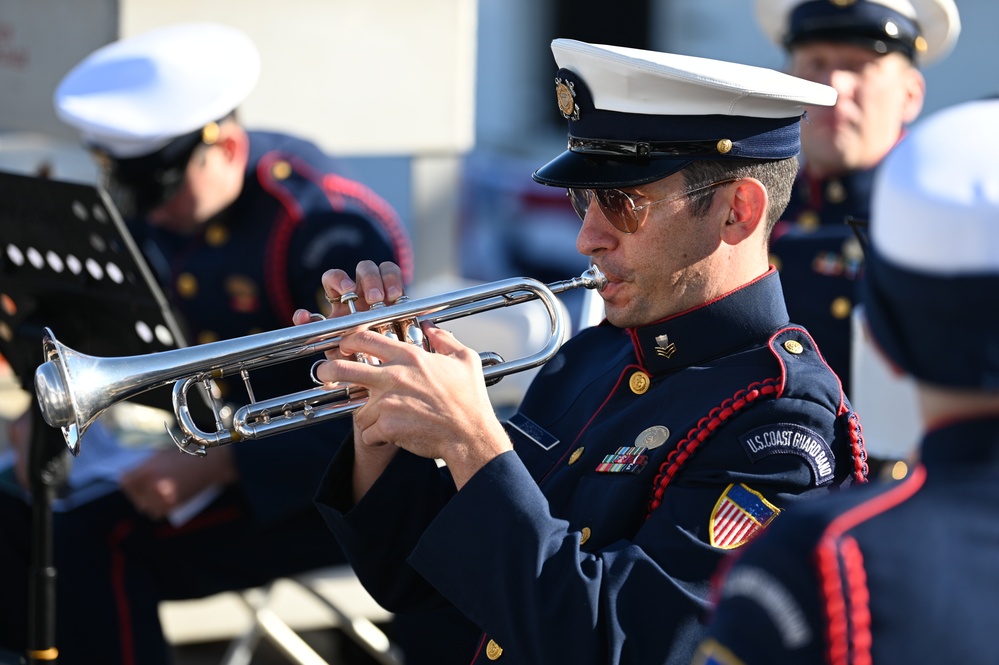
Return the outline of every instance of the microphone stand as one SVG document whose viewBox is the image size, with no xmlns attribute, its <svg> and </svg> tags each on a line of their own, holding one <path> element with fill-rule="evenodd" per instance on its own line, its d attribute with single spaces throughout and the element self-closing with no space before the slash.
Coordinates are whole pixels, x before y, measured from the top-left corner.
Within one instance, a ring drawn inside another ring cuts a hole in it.
<svg viewBox="0 0 999 665">
<path fill-rule="evenodd" d="M 51 428 L 45 422 L 33 396 L 31 406 L 32 424 L 29 460 L 29 474 L 32 496 L 32 558 L 29 573 L 28 643 L 27 662 L 32 665 L 57 663 L 58 653 L 55 643 L 56 613 L 56 572 L 53 553 L 53 502 L 66 480 L 72 464 L 72 457 L 59 430 Z"/>
</svg>

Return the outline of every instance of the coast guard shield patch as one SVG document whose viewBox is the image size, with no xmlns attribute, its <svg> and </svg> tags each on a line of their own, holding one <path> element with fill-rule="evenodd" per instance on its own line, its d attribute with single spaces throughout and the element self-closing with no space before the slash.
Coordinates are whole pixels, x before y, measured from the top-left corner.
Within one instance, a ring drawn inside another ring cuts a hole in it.
<svg viewBox="0 0 999 665">
<path fill-rule="evenodd" d="M 780 510 L 768 502 L 762 495 L 742 484 L 730 484 L 718 500 L 711 514 L 709 526 L 710 545 L 722 549 L 734 549 L 744 544 L 770 523 Z"/>
</svg>

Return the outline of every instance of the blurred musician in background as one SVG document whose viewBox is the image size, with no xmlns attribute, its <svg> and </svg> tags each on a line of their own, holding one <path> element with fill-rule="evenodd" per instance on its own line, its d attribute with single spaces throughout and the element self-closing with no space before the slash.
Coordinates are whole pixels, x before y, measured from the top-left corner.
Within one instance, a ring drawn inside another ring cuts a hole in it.
<svg viewBox="0 0 999 665">
<path fill-rule="evenodd" d="M 899 483 L 876 483 L 802 506 L 749 547 L 724 577 L 710 635 L 695 662 L 728 665 L 843 663 L 994 663 L 994 618 L 999 610 L 999 566 L 995 554 L 999 536 L 999 313 L 992 306 L 999 283 L 999 140 L 993 130 L 999 111 L 999 101 L 991 99 L 951 106 L 920 121 L 884 161 L 874 182 L 869 253 L 860 291 L 872 337 L 892 365 L 915 379 L 923 432 L 918 467 Z M 959 343 L 927 344 L 926 340 L 944 340 L 958 334 Z"/>
<path fill-rule="evenodd" d="M 792 75 L 832 86 L 839 94 L 833 107 L 809 107 L 801 129 L 802 166 L 787 209 L 772 235 L 771 260 L 780 269 L 790 318 L 806 326 L 819 344 L 825 358 L 843 382 L 846 393 L 854 398 L 851 368 L 851 316 L 856 298 L 856 281 L 863 267 L 863 246 L 854 227 L 862 229 L 869 215 L 870 192 L 875 169 L 921 112 L 925 96 L 925 80 L 918 67 L 942 59 L 953 49 L 960 31 L 959 15 L 953 0 L 755 0 L 756 15 L 763 32 L 788 54 L 787 72 Z M 878 443 L 869 436 L 869 445 Z"/>
<path fill-rule="evenodd" d="M 166 27 L 110 44 L 89 55 L 63 78 L 53 99 L 60 118 L 75 128 L 97 159 L 109 190 L 194 342 L 203 343 L 291 325 L 293 311 L 326 303 L 318 286 L 324 269 L 369 257 L 400 262 L 404 281 L 411 277 L 412 257 L 408 237 L 391 207 L 371 190 L 336 173 L 334 161 L 311 143 L 291 136 L 244 129 L 234 113 L 257 82 L 260 59 L 247 35 L 224 25 L 200 23 Z M 191 457 L 170 446 L 123 473 L 118 491 L 54 516 L 55 562 L 58 571 L 56 639 L 62 663 L 168 663 L 169 657 L 156 610 L 160 600 L 200 597 L 224 590 L 258 586 L 280 576 L 345 561 L 312 502 L 323 469 L 350 426 L 344 421 L 291 432 L 276 442 L 250 441 L 214 450 L 204 458 Z M 23 651 L 26 636 L 30 516 L 27 504 L 3 496 L 1 506 L 0 573 L 3 577 L 0 646 Z M 308 388 L 309 361 L 266 368 L 254 382 L 259 399 Z M 241 383 L 221 383 L 223 399 L 240 405 L 248 401 Z M 171 519 L 198 497 L 211 503 L 181 525 Z M 27 435 L 22 420 L 12 432 L 24 464 Z M 98 424 L 88 438 L 109 436 Z"/>
</svg>

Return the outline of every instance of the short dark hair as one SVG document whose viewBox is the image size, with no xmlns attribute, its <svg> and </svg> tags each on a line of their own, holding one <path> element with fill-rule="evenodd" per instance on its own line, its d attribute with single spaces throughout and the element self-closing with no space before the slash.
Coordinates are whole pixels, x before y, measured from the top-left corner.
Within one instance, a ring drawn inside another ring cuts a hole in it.
<svg viewBox="0 0 999 665">
<path fill-rule="evenodd" d="M 765 187 L 769 196 L 766 224 L 766 231 L 768 236 L 786 208 L 790 200 L 792 187 L 798 170 L 798 161 L 796 156 L 780 160 L 729 159 L 725 160 L 697 160 L 682 170 L 686 185 L 691 188 L 728 179 L 750 177 L 759 180 Z M 710 188 L 691 196 L 692 211 L 697 215 L 705 214 L 713 199 L 715 188 Z"/>
</svg>

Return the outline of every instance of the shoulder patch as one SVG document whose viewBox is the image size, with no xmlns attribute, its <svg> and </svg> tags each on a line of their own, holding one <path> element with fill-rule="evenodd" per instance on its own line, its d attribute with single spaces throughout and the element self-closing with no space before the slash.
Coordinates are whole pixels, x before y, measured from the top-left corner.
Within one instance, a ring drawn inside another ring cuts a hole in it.
<svg viewBox="0 0 999 665">
<path fill-rule="evenodd" d="M 710 517 L 709 526 L 709 545 L 722 549 L 734 549 L 745 544 L 765 527 L 780 513 L 780 509 L 769 502 L 759 493 L 742 484 L 730 484 L 717 501 Z"/>
<path fill-rule="evenodd" d="M 821 485 L 832 481 L 834 476 L 833 462 L 834 458 L 830 446 L 818 433 L 795 423 L 775 423 L 759 427 L 740 436 L 739 440 L 750 460 L 754 462 L 773 454 L 793 454 L 804 458 L 812 469 L 816 484 Z"/>
<path fill-rule="evenodd" d="M 780 637 L 783 648 L 793 650 L 803 647 L 814 638 L 803 610 L 789 590 L 776 578 L 763 569 L 749 566 L 736 566 L 725 579 L 722 588 L 722 598 L 741 596 L 749 599 L 761 608 L 775 628 Z"/>
</svg>

